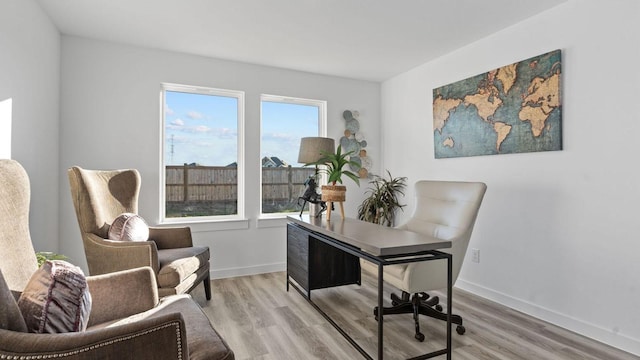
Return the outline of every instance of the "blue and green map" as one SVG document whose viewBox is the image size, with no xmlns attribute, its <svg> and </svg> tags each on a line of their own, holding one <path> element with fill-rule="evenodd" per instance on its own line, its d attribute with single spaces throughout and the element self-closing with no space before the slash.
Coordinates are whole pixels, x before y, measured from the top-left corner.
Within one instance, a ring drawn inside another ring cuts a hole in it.
<svg viewBox="0 0 640 360">
<path fill-rule="evenodd" d="M 436 158 L 444 158 L 562 150 L 561 118 L 561 50 L 556 50 L 551 52 L 496 69 L 470 78 L 437 88 L 433 92 L 434 149 Z"/>
</svg>

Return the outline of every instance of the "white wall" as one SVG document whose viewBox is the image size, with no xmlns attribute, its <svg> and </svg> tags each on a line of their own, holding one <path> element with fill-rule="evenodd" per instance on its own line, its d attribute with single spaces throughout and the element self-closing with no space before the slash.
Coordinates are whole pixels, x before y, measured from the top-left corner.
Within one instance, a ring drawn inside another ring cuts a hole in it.
<svg viewBox="0 0 640 360">
<path fill-rule="evenodd" d="M 59 33 L 33 1 L 10 0 L 0 3 L 0 101 L 12 99 L 12 157 L 24 165 L 32 180 L 31 229 L 35 249 L 61 251 L 83 266 L 84 257 L 69 193 L 65 169 L 75 164 L 90 168 L 139 168 L 143 177 L 140 213 L 152 222 L 157 219 L 159 140 L 158 85 L 161 81 L 246 90 L 249 151 L 246 165 L 258 167 L 258 99 L 260 92 L 329 100 L 329 136 L 340 138 L 344 124 L 339 114 L 346 108 L 361 111 L 362 126 L 377 173 L 388 167 L 394 176 L 408 176 L 411 183 L 421 178 L 483 180 L 489 187 L 470 247 L 481 249 L 481 264 L 465 263 L 458 286 L 640 355 L 640 317 L 635 308 L 640 291 L 636 275 L 639 271 L 637 235 L 632 232 L 640 196 L 635 137 L 640 131 L 635 98 L 640 91 L 638 3 L 630 0 L 573 0 L 501 32 L 392 79 L 382 84 L 382 100 L 377 84 L 104 43 L 64 36 L 61 55 Z M 563 152 L 508 155 L 439 160 L 433 160 L 431 89 L 557 48 L 563 49 Z M 224 276 L 281 269 L 284 262 L 284 227 L 257 228 L 257 179 L 247 181 L 249 230 L 203 231 L 195 233 L 195 243 L 212 246 L 213 275 Z M 347 211 L 352 217 L 364 189 L 351 186 Z M 412 206 L 399 216 L 409 216 Z M 62 82 L 60 78 L 60 55 L 62 59 Z"/>
<path fill-rule="evenodd" d="M 223 225 L 193 226 L 195 244 L 211 246 L 212 251 L 212 277 L 218 277 L 283 270 L 286 262 L 285 220 L 261 221 L 258 228 L 260 148 L 260 93 L 324 100 L 328 100 L 328 136 L 338 139 L 343 134 L 345 123 L 341 113 L 347 109 L 360 111 L 362 133 L 367 140 L 369 153 L 375 164 L 380 164 L 380 112 L 380 84 L 279 69 L 115 44 L 74 37 L 62 36 L 61 143 L 60 168 L 63 172 L 59 189 L 62 195 L 60 208 L 62 251 L 81 265 L 85 264 L 79 231 L 69 192 L 65 169 L 75 165 L 90 169 L 136 168 L 141 172 L 140 214 L 150 223 L 157 223 L 159 214 L 160 124 L 159 104 L 160 84 L 166 82 L 245 91 L 246 165 L 246 202 L 248 229 L 210 231 Z M 350 183 L 345 210 L 354 218 L 367 182 L 359 188 Z"/>
<path fill-rule="evenodd" d="M 0 102 L 11 99 L 11 157 L 22 164 L 30 177 L 31 187 L 31 201 L 30 224 L 32 240 L 35 249 L 39 251 L 58 251 L 58 203 L 58 158 L 59 144 L 58 137 L 59 115 L 60 53 L 60 34 L 46 15 L 34 1 L 14 0 L 3 0 L 0 4 Z"/>
<path fill-rule="evenodd" d="M 457 285 L 486 297 L 634 353 L 640 354 L 640 312 L 636 309 L 640 298 L 639 262 L 640 244 L 635 228 L 640 200 L 637 140 L 640 129 L 637 107 L 640 90 L 640 26 L 637 17 L 640 13 L 640 2 L 626 0 L 571 0 L 535 17 L 384 82 L 382 86 L 382 109 L 383 165 L 397 176 L 408 176 L 411 183 L 423 178 L 485 181 L 488 188 L 470 246 L 481 250 L 481 263 L 466 261 Z M 563 151 L 435 160 L 433 148 L 432 89 L 558 48 L 562 49 Z M 411 207 L 402 216 L 411 214 Z"/>
</svg>

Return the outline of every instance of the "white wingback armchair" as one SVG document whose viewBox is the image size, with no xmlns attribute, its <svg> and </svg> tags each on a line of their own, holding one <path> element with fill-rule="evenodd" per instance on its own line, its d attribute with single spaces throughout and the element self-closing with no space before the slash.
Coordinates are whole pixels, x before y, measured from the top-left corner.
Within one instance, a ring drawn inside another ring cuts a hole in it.
<svg viewBox="0 0 640 360">
<path fill-rule="evenodd" d="M 443 251 L 452 253 L 452 279 L 454 283 L 460 272 L 478 212 L 486 190 L 486 184 L 477 182 L 427 181 L 418 181 L 415 185 L 415 195 L 416 207 L 412 217 L 398 228 L 425 234 L 441 239 L 452 240 L 452 247 Z M 447 266 L 445 261 L 426 261 L 407 264 L 385 266 L 384 271 L 384 280 L 402 291 L 402 296 L 391 295 L 393 307 L 383 308 L 383 314 L 413 313 L 417 339 L 423 342 L 424 336 L 420 331 L 418 313 L 446 321 L 446 314 L 442 312 L 438 297 L 427 295 L 427 291 L 442 289 L 447 287 Z M 461 317 L 453 314 L 452 322 L 458 325 L 456 330 L 460 335 L 465 332 Z M 377 276 L 377 266 L 367 262 L 362 262 L 362 268 Z M 377 307 L 374 311 L 377 317 Z"/>
</svg>

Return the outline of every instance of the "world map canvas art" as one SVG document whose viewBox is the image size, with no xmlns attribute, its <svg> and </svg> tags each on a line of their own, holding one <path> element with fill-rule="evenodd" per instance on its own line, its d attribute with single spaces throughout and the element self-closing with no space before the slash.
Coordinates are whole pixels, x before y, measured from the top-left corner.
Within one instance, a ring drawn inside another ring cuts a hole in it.
<svg viewBox="0 0 640 360">
<path fill-rule="evenodd" d="M 437 88 L 433 90 L 433 110 L 435 158 L 446 158 L 562 150 L 561 62 L 561 50 L 556 50 L 551 52 L 496 69 L 470 78 Z"/>
</svg>

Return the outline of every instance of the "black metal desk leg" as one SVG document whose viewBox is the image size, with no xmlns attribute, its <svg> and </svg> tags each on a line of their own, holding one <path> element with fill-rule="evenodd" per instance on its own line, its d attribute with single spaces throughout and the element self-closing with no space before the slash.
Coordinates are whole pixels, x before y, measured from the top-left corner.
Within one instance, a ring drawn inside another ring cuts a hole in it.
<svg viewBox="0 0 640 360">
<path fill-rule="evenodd" d="M 383 265 L 378 263 L 378 315 L 377 313 L 378 319 L 378 360 L 383 360 Z"/>
<path fill-rule="evenodd" d="M 451 359 L 452 345 L 451 326 L 452 326 L 451 320 L 452 310 L 452 255 L 448 253 L 447 260 L 448 271 L 447 278 L 447 327 L 446 332 L 447 340 L 447 359 L 449 360 Z"/>
</svg>

